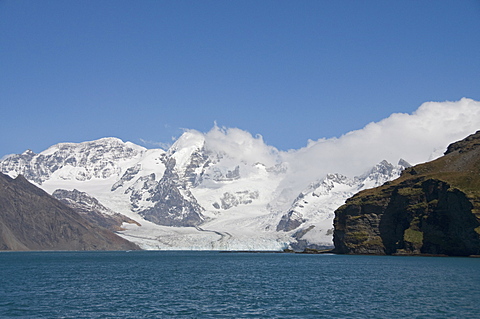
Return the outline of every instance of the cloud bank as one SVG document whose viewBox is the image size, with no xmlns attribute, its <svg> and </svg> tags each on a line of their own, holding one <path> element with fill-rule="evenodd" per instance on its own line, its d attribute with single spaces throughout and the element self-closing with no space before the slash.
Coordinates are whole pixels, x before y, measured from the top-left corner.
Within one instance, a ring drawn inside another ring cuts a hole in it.
<svg viewBox="0 0 480 319">
<path fill-rule="evenodd" d="M 209 132 L 205 134 L 205 144 L 206 148 L 218 153 L 225 153 L 230 157 L 246 163 L 253 164 L 259 162 L 268 166 L 272 166 L 280 162 L 281 160 L 279 151 L 275 147 L 265 144 L 261 135 L 258 135 L 254 137 L 248 132 L 237 128 L 221 128 L 215 125 Z"/>
<path fill-rule="evenodd" d="M 328 173 L 340 173 L 351 177 L 363 174 L 373 166 L 383 160 L 396 164 L 402 158 L 413 165 L 431 160 L 442 155 L 448 145 L 469 135 L 480 129 L 480 102 L 466 98 L 453 102 L 429 102 L 422 104 L 413 114 L 396 113 L 378 122 L 373 122 L 358 130 L 349 132 L 337 138 L 322 139 L 315 141 L 309 141 L 306 147 L 296 150 L 284 152 L 265 144 L 261 136 L 254 137 L 248 132 L 235 128 L 220 128 L 216 125 L 207 133 L 201 133 L 204 137 L 207 148 L 227 153 L 230 157 L 250 163 L 261 162 L 267 165 L 273 165 L 280 162 L 286 163 L 289 173 L 284 182 L 293 190 L 300 191 L 313 181 L 322 178 Z"/>
<path fill-rule="evenodd" d="M 448 145 L 469 135 L 480 129 L 480 102 L 464 98 L 459 101 L 453 102 L 429 102 L 422 104 L 413 114 L 396 113 L 378 122 L 373 122 L 367 125 L 362 129 L 350 132 L 338 138 L 324 139 L 309 142 L 307 146 L 301 149 L 287 152 L 283 154 L 284 161 L 289 163 L 292 175 L 288 182 L 300 185 L 317 178 L 321 178 L 328 173 L 339 173 L 349 176 L 357 176 L 362 174 L 380 161 L 385 160 L 395 164 L 402 158 L 413 165 L 435 159 L 442 155 Z"/>
</svg>

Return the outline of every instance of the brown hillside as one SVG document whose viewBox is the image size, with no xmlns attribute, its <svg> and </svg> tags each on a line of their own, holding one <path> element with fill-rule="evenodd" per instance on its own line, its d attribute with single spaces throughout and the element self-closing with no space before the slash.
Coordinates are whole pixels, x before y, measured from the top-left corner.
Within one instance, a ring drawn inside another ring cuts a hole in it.
<svg viewBox="0 0 480 319">
<path fill-rule="evenodd" d="M 436 254 L 462 256 L 480 254 L 480 130 L 465 139 L 450 145 L 444 156 L 434 161 L 418 165 L 408 169 L 396 180 L 377 188 L 363 191 L 355 195 L 336 211 L 334 239 L 336 253 L 355 254 Z"/>
<path fill-rule="evenodd" d="M 13 179 L 6 175 L 0 173 L 0 250 L 125 250 L 140 249 L 136 245 L 101 227 L 91 224 L 72 209 L 57 200 L 29 182 L 22 176 Z"/>
</svg>

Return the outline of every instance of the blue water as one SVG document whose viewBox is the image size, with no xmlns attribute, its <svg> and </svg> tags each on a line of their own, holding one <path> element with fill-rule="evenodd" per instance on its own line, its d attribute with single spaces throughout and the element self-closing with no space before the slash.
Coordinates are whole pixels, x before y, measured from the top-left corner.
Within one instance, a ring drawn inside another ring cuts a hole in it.
<svg viewBox="0 0 480 319">
<path fill-rule="evenodd" d="M 412 257 L 312 255 L 201 252 L 151 252 L 18 252 L 0 253 L 0 318 L 269 318 L 480 318 L 480 259 L 468 258 Z"/>
</svg>

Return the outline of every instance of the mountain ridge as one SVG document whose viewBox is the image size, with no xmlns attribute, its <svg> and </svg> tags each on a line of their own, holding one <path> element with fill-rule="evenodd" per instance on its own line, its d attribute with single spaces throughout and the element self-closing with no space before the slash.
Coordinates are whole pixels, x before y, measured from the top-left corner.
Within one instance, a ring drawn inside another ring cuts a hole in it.
<svg viewBox="0 0 480 319">
<path fill-rule="evenodd" d="M 253 142 L 234 142 L 232 148 L 224 150 L 215 145 L 211 148 L 200 132 L 187 132 L 168 151 L 143 149 L 115 138 L 108 138 L 81 143 L 60 143 L 38 154 L 28 152 L 10 157 L 0 163 L 1 170 L 12 175 L 27 172 L 30 179 L 90 219 L 113 230 L 119 230 L 121 235 L 149 249 L 166 249 L 195 247 L 199 249 L 252 249 L 279 250 L 290 247 L 301 249 L 308 247 L 331 247 L 333 211 L 349 196 L 361 189 L 378 185 L 397 176 L 404 167 L 383 161 L 360 177 L 350 178 L 336 174 L 330 174 L 298 192 L 296 198 L 289 199 L 281 194 L 280 183 L 289 173 L 288 163 L 280 162 L 276 159 L 266 160 L 266 165 L 250 154 L 243 155 L 243 159 L 235 158 L 236 144 L 249 145 Z M 180 228 L 188 233 L 188 237 L 173 238 Z M 278 196 L 283 197 L 285 202 L 279 206 L 277 200 Z M 81 201 L 93 203 L 89 206 L 80 206 Z"/>
</svg>

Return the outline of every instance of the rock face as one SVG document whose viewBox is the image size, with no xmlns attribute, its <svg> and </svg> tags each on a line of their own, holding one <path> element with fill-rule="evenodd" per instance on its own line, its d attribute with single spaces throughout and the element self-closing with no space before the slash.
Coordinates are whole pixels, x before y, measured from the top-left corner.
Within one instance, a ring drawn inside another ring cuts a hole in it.
<svg viewBox="0 0 480 319">
<path fill-rule="evenodd" d="M 139 226 L 141 225 L 139 223 L 121 214 L 114 212 L 100 203 L 94 198 L 84 192 L 81 192 L 75 189 L 71 191 L 62 189 L 58 189 L 51 195 L 73 209 L 83 217 L 92 223 L 108 229 L 112 231 L 119 231 L 124 230 L 121 225 L 125 223 L 135 224 Z"/>
<path fill-rule="evenodd" d="M 480 255 L 480 130 L 461 141 L 450 145 L 444 156 L 434 161 L 406 169 L 399 178 L 380 187 L 363 191 L 354 196 L 335 212 L 334 229 L 335 252 L 345 254 L 435 254 L 457 256 Z"/>
<path fill-rule="evenodd" d="M 0 173 L 0 250 L 126 250 L 139 249 L 138 246 L 120 237 L 104 228 L 95 225 L 89 222 L 71 208 L 57 200 L 29 182 L 21 174 L 15 179 Z"/>
<path fill-rule="evenodd" d="M 171 157 L 166 164 L 166 169 L 164 175 L 157 185 L 155 193 L 151 200 L 155 205 L 151 208 L 140 213 L 145 219 L 161 225 L 182 227 L 195 226 L 200 224 L 203 220 L 202 212 L 203 210 L 197 202 L 189 190 L 180 185 L 180 179 L 175 169 L 175 160 Z"/>
</svg>

